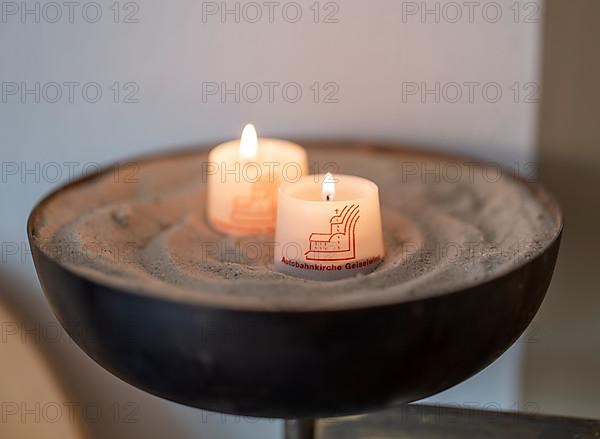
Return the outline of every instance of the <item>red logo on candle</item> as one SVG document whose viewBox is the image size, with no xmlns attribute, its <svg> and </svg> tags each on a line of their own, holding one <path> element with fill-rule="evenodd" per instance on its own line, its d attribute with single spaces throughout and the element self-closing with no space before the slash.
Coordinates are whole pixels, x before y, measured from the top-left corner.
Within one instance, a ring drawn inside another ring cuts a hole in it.
<svg viewBox="0 0 600 439">
<path fill-rule="evenodd" d="M 250 196 L 238 196 L 234 198 L 232 209 L 230 215 L 231 226 L 246 229 L 263 229 L 267 226 L 271 226 L 274 222 L 276 217 L 276 186 L 264 179 L 252 185 Z"/>
<path fill-rule="evenodd" d="M 329 233 L 311 233 L 309 240 L 309 249 L 305 254 L 307 260 L 316 261 L 338 261 L 355 259 L 356 250 L 355 233 L 356 225 L 359 219 L 359 205 L 346 205 L 342 210 L 336 209 L 335 214 L 329 221 Z"/>
</svg>

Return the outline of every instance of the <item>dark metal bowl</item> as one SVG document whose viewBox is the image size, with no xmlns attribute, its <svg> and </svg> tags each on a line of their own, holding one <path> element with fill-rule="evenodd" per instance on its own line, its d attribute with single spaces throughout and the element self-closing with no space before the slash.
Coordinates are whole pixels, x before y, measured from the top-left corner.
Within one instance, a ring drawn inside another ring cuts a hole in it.
<svg viewBox="0 0 600 439">
<path fill-rule="evenodd" d="M 537 184 L 525 183 L 547 208 L 556 222 L 556 236 L 540 254 L 495 278 L 429 298 L 345 309 L 301 310 L 295 311 L 251 310 L 174 301 L 116 287 L 75 272 L 46 256 L 34 239 L 36 220 L 48 200 L 63 191 L 97 176 L 91 176 L 71 183 L 48 196 L 35 207 L 28 220 L 28 233 L 37 272 L 44 290 L 60 322 L 81 348 L 103 367 L 132 385 L 161 397 L 187 405 L 215 411 L 253 416 L 286 418 L 325 417 L 364 412 L 420 399 L 442 391 L 468 378 L 495 360 L 522 334 L 539 308 L 550 282 L 557 256 L 562 228 L 562 217 L 556 202 Z"/>
</svg>

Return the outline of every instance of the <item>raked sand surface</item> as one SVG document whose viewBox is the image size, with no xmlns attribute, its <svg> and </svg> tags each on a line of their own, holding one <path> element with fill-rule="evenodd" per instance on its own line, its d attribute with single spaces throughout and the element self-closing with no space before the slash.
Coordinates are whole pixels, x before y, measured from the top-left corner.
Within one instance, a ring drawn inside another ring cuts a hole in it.
<svg viewBox="0 0 600 439">
<path fill-rule="evenodd" d="M 272 259 L 274 239 L 271 235 L 238 239 L 225 236 L 213 230 L 205 220 L 206 179 L 201 173 L 207 159 L 206 150 L 197 150 L 135 162 L 135 167 L 121 169 L 118 175 L 110 171 L 90 181 L 70 186 L 47 199 L 33 219 L 34 242 L 46 255 L 79 274 L 113 286 L 170 300 L 181 300 L 234 308 L 300 310 L 355 307 L 368 302 L 372 304 L 409 300 L 449 292 L 502 274 L 540 253 L 558 234 L 560 227 L 550 199 L 542 191 L 525 184 L 505 172 L 499 178 L 496 166 L 474 166 L 469 160 L 400 150 L 381 150 L 365 145 L 314 145 L 308 149 L 310 164 L 335 162 L 340 172 L 370 178 L 379 185 L 386 252 L 384 260 L 373 273 L 333 282 L 306 281 L 273 271 Z"/>
</svg>

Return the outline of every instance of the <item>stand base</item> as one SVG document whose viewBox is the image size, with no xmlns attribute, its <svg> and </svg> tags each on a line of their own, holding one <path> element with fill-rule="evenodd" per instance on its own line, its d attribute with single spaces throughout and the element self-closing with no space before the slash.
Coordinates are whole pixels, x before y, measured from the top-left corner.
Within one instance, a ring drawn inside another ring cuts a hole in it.
<svg viewBox="0 0 600 439">
<path fill-rule="evenodd" d="M 315 429 L 316 421 L 313 419 L 304 419 L 300 420 L 285 420 L 285 439 L 315 439 Z"/>
</svg>

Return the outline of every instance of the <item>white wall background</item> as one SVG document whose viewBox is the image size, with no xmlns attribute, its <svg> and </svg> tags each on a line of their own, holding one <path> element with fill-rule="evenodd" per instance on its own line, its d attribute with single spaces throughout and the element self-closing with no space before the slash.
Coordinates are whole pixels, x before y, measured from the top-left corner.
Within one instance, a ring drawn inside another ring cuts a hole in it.
<svg viewBox="0 0 600 439">
<path fill-rule="evenodd" d="M 244 122 L 253 121 L 264 135 L 303 138 L 336 137 L 400 141 L 473 154 L 507 164 L 533 159 L 537 106 L 525 100 L 537 83 L 541 13 L 526 2 L 479 2 L 472 9 L 459 2 L 462 18 L 456 20 L 457 8 L 449 2 L 408 2 L 343 0 L 316 3 L 320 11 L 319 23 L 314 22 L 314 2 L 299 1 L 303 17 L 294 24 L 281 15 L 286 2 L 279 2 L 271 24 L 265 4 L 261 21 L 250 24 L 256 9 L 248 5 L 238 24 L 230 14 L 224 24 L 218 14 L 203 18 L 203 10 L 214 4 L 191 1 L 139 0 L 135 3 L 117 2 L 120 15 L 116 24 L 113 2 L 99 2 L 102 17 L 94 24 L 96 9 L 76 1 L 71 21 L 68 7 L 61 3 L 62 17 L 55 24 L 56 8 L 46 2 L 4 3 L 0 25 L 0 77 L 3 93 L 0 105 L 0 160 L 2 164 L 0 242 L 24 244 L 27 213 L 42 195 L 69 177 L 70 166 L 79 174 L 86 164 L 105 163 L 158 149 L 237 136 Z M 148 438 L 171 429 L 174 437 L 277 437 L 278 423 L 224 420 L 215 415 L 202 422 L 199 412 L 160 400 L 133 389 L 103 371 L 71 345 L 60 347 L 65 370 L 73 375 L 60 377 L 78 382 L 79 399 L 139 402 L 139 424 L 88 425 L 91 431 Z M 518 402 L 519 347 L 515 348 L 489 370 L 437 399 L 459 403 L 496 403 L 506 410 Z M 234 83 L 299 83 L 304 94 L 297 104 L 285 101 L 278 86 L 272 103 L 265 94 L 258 103 L 236 102 L 230 95 L 224 104 L 219 96 L 203 96 L 204 82 Z M 9 255 L 3 251 L 2 267 L 18 274 L 29 287 L 32 302 L 42 307 L 42 319 L 53 320 L 37 284 L 29 254 Z M 448 87 L 438 103 L 435 96 L 403 95 L 403 83 L 425 83 L 428 89 L 454 82 L 461 84 L 463 98 L 452 104 L 457 88 Z M 87 103 L 82 94 L 83 84 L 98 83 L 103 93 L 98 103 Z M 324 84 L 337 83 L 337 103 L 324 103 Z M 137 103 L 124 103 L 124 84 L 135 83 Z M 50 82 L 61 84 L 62 98 L 56 103 L 47 102 L 56 96 Z M 80 82 L 70 103 L 65 82 Z M 502 90 L 502 98 L 494 104 L 495 88 L 482 89 L 491 82 Z M 39 104 L 34 94 L 22 94 L 25 88 L 32 89 L 40 82 Z M 322 86 L 318 104 L 310 87 L 316 82 Z M 135 10 L 138 23 L 123 23 L 126 14 Z M 114 103 L 113 83 L 120 83 L 119 103 Z M 325 23 L 325 15 L 335 10 L 336 23 Z M 51 162 L 59 163 L 60 179 L 47 165 Z M 34 13 L 22 15 L 24 8 L 39 9 L 39 24 Z M 469 100 L 467 82 L 479 83 Z M 235 1 L 213 5 L 234 9 Z M 436 10 L 440 12 L 421 15 L 422 9 Z M 293 19 L 294 5 L 286 10 Z M 515 82 L 521 93 L 515 97 Z"/>
</svg>

